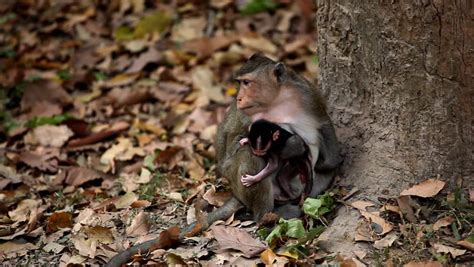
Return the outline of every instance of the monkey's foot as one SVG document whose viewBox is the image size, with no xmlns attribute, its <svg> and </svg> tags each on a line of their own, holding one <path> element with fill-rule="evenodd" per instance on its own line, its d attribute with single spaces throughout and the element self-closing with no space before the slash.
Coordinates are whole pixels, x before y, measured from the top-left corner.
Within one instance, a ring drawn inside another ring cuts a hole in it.
<svg viewBox="0 0 474 267">
<path fill-rule="evenodd" d="M 249 143 L 249 139 L 246 137 L 244 138 L 242 138 L 239 142 L 241 146 L 243 146 Z"/>
<path fill-rule="evenodd" d="M 260 180 L 258 176 L 251 175 L 245 174 L 247 175 L 242 175 L 240 181 L 241 179 L 242 184 L 246 187 L 250 187 L 251 186 L 257 182 L 261 181 Z"/>
</svg>

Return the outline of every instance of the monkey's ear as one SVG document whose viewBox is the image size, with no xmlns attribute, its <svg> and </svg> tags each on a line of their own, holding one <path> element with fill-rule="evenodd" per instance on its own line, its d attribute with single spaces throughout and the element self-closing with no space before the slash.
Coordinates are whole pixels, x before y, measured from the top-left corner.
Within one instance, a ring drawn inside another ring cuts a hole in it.
<svg viewBox="0 0 474 267">
<path fill-rule="evenodd" d="M 273 72 L 278 82 L 281 82 L 285 76 L 287 72 L 286 66 L 283 63 L 279 62 L 275 65 Z"/>
<path fill-rule="evenodd" d="M 246 60 L 250 61 L 255 60 L 257 58 L 262 57 L 262 54 L 259 52 L 257 52 L 253 54 Z"/>
<path fill-rule="evenodd" d="M 273 141 L 275 141 L 279 138 L 280 132 L 279 130 L 278 130 L 274 132 L 272 136 Z"/>
</svg>

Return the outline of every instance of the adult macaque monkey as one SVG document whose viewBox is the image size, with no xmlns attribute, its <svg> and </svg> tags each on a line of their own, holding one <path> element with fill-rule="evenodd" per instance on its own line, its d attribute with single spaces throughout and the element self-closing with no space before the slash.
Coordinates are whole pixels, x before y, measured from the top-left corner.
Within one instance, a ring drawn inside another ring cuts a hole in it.
<svg viewBox="0 0 474 267">
<path fill-rule="evenodd" d="M 264 119 L 272 122 L 300 136 L 309 147 L 313 169 L 313 183 L 310 196 L 315 197 L 328 188 L 335 174 L 335 170 L 341 161 L 338 144 L 334 129 L 326 110 L 325 103 L 315 88 L 310 82 L 287 67 L 282 63 L 274 61 L 260 54 L 253 54 L 236 74 L 236 79 L 239 83 L 239 91 L 237 97 L 237 107 L 253 121 Z"/>
</svg>

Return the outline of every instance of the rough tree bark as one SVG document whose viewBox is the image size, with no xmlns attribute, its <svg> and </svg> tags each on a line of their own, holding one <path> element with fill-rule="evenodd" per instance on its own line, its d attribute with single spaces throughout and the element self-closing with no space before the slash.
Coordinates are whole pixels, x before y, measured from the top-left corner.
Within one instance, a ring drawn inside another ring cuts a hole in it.
<svg viewBox="0 0 474 267">
<path fill-rule="evenodd" d="M 474 56 L 474 4 L 468 0 L 408 0 L 396 1 L 318 0 L 317 24 L 320 65 L 320 85 L 328 101 L 328 106 L 339 138 L 343 145 L 345 160 L 342 170 L 342 183 L 349 183 L 361 189 L 363 195 L 395 195 L 411 184 L 427 178 L 441 176 L 452 188 L 456 179 L 463 178 L 465 185 L 473 187 L 474 183 L 473 152 Z M 349 241 L 350 229 L 357 223 L 346 218 L 356 219 L 354 213 L 341 211 L 341 218 L 334 221 L 334 227 L 347 229 L 330 231 L 328 236 L 337 242 Z M 338 245 L 331 248 L 341 251 L 350 248 Z"/>
</svg>

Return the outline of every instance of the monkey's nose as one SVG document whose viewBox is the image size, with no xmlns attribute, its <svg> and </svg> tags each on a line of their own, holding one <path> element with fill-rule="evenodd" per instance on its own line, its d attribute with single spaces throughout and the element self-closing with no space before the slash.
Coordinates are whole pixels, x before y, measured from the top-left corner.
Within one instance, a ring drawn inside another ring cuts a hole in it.
<svg viewBox="0 0 474 267">
<path fill-rule="evenodd" d="M 237 101 L 240 102 L 242 101 L 242 98 L 237 98 Z"/>
</svg>

